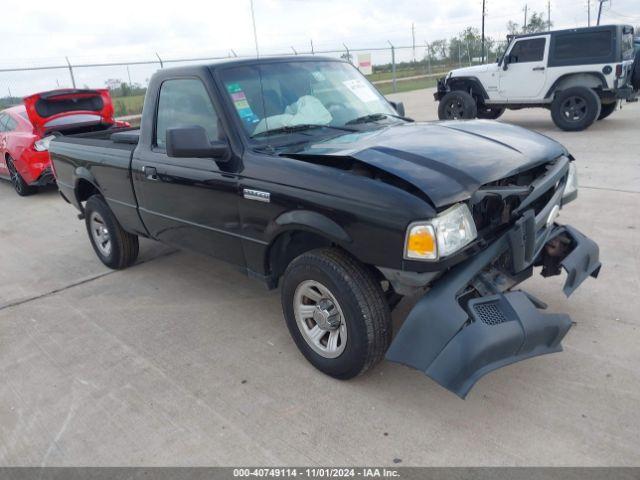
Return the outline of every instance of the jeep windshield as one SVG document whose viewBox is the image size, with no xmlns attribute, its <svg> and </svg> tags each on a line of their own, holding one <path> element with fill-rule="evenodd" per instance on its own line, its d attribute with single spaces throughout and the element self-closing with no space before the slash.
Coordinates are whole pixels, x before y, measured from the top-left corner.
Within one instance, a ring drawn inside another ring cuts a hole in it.
<svg viewBox="0 0 640 480">
<path fill-rule="evenodd" d="M 382 123 L 403 121 L 384 97 L 351 65 L 344 62 L 325 60 L 320 61 L 297 60 L 288 62 L 277 61 L 272 63 L 225 68 L 220 75 L 228 98 L 247 135 L 255 142 L 267 138 L 272 142 L 281 136 L 302 135 L 342 134 Z"/>
</svg>

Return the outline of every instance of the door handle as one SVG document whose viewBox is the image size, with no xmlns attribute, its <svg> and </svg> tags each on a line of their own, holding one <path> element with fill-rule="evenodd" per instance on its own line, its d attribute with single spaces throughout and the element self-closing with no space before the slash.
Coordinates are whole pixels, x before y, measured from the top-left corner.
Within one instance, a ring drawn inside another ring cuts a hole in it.
<svg viewBox="0 0 640 480">
<path fill-rule="evenodd" d="M 533 67 L 532 70 L 535 71 L 544 71 L 545 69 L 545 67 Z"/>
<path fill-rule="evenodd" d="M 154 181 L 158 181 L 159 179 L 156 168 L 148 166 L 144 166 L 142 169 L 143 173 L 144 174 L 146 179 Z"/>
</svg>

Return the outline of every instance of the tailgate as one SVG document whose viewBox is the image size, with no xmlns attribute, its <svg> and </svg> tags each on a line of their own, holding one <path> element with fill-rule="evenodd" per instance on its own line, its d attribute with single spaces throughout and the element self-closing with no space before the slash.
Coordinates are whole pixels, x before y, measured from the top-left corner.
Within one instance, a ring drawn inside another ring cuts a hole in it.
<svg viewBox="0 0 640 480">
<path fill-rule="evenodd" d="M 62 89 L 34 94 L 23 99 L 29 119 L 33 125 L 36 132 L 43 136 L 47 132 L 68 130 L 84 126 L 98 125 L 107 126 L 114 124 L 114 109 L 108 89 Z"/>
</svg>

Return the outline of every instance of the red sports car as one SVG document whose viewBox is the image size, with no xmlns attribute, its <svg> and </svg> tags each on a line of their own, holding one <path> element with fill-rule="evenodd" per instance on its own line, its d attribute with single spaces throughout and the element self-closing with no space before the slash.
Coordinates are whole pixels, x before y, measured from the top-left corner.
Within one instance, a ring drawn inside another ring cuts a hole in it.
<svg viewBox="0 0 640 480">
<path fill-rule="evenodd" d="M 6 109 L 0 112 L 0 177 L 10 180 L 19 195 L 24 196 L 35 192 L 38 186 L 43 186 L 55 182 L 49 159 L 48 149 L 51 139 L 58 134 L 67 134 L 112 127 L 128 126 L 128 123 L 116 121 L 111 97 L 107 89 L 86 90 L 74 89 L 63 89 L 38 93 L 24 98 L 24 104 Z"/>
</svg>

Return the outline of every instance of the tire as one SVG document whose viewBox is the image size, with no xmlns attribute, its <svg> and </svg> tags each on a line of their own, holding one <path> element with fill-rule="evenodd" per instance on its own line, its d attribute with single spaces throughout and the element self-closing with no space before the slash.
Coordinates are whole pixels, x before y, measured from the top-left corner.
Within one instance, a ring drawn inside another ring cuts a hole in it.
<svg viewBox="0 0 640 480">
<path fill-rule="evenodd" d="M 11 157 L 7 157 L 6 161 L 7 169 L 9 170 L 10 178 L 12 184 L 16 192 L 20 196 L 28 196 L 33 194 L 37 192 L 37 187 L 31 186 L 26 183 L 20 174 L 15 166 L 13 159 Z"/>
<path fill-rule="evenodd" d="M 477 114 L 477 118 L 482 119 L 486 119 L 495 120 L 502 116 L 506 109 L 505 108 L 491 107 L 484 107 L 482 108 L 478 108 Z"/>
<path fill-rule="evenodd" d="M 438 108 L 438 116 L 440 120 L 448 120 L 471 119 L 476 118 L 478 111 L 475 99 L 467 92 L 460 90 L 455 90 L 445 94 L 443 98 L 440 100 Z"/>
<path fill-rule="evenodd" d="M 138 236 L 125 232 L 102 197 L 98 195 L 93 195 L 87 201 L 85 207 L 85 222 L 90 241 L 97 256 L 107 267 L 118 270 L 126 268 L 132 265 L 138 256 L 139 248 Z"/>
<path fill-rule="evenodd" d="M 585 129 L 592 125 L 600 115 L 601 109 L 601 103 L 599 97 L 592 89 L 585 87 L 571 87 L 558 93 L 554 99 L 551 106 L 551 115 L 554 122 L 560 129 L 567 131 L 580 131 Z"/>
<path fill-rule="evenodd" d="M 323 373 L 338 379 L 350 379 L 363 373 L 382 360 L 391 340 L 392 331 L 390 311 L 380 284 L 371 272 L 351 256 L 335 248 L 328 248 L 309 251 L 299 256 L 290 263 L 284 274 L 281 291 L 282 307 L 289 332 L 300 351 L 311 364 Z M 302 332 L 317 332 L 313 341 L 313 333 Z M 306 307 L 307 313 L 301 310 Z M 330 344 L 332 338 L 337 339 Z"/>
<path fill-rule="evenodd" d="M 601 110 L 600 114 L 597 119 L 598 120 L 602 120 L 606 118 L 612 114 L 616 109 L 617 105 L 617 101 L 613 103 L 609 104 L 604 104 L 601 106 Z"/>
</svg>

